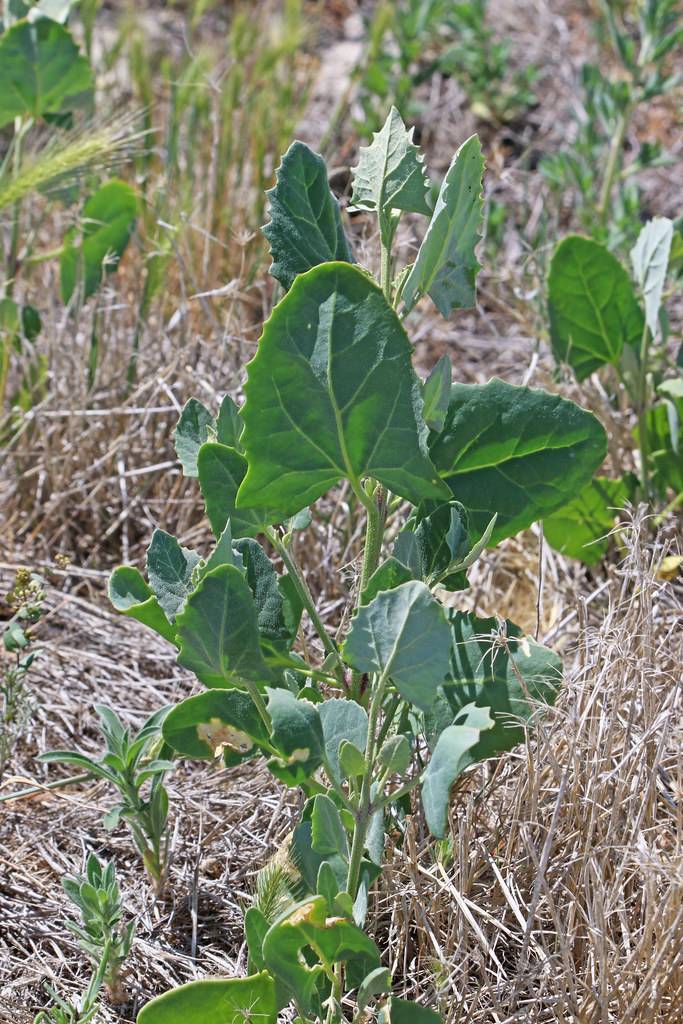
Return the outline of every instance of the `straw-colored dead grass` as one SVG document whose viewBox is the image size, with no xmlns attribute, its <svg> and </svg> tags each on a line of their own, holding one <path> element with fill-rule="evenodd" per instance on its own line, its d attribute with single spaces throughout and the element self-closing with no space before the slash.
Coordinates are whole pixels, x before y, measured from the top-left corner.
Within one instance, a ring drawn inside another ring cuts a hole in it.
<svg viewBox="0 0 683 1024">
<path fill-rule="evenodd" d="M 681 706 L 683 586 L 656 578 L 664 547 L 648 543 L 641 515 L 621 532 L 626 555 L 613 575 L 596 587 L 560 559 L 544 585 L 545 600 L 565 610 L 549 632 L 553 642 L 565 646 L 566 680 L 559 706 L 540 720 L 525 746 L 464 775 L 453 794 L 451 839 L 436 845 L 428 839 L 419 809 L 394 831 L 386 869 L 369 920 L 398 987 L 420 1001 L 438 1002 L 448 1024 L 576 1022 L 580 1024 L 675 1024 L 683 1018 L 683 783 Z M 168 900 L 154 904 L 123 828 L 108 836 L 100 821 L 112 797 L 101 784 L 45 792 L 0 805 L 0 1020 L 25 1024 L 41 1003 L 40 981 L 48 979 L 62 991 L 78 991 L 87 967 L 64 923 L 70 909 L 59 888 L 59 877 L 80 869 L 86 849 L 116 860 L 128 915 L 135 917 L 137 930 L 127 978 L 131 1001 L 123 1007 L 107 1007 L 101 1020 L 130 1022 L 148 997 L 193 977 L 245 972 L 240 909 L 253 891 L 255 873 L 286 838 L 296 812 L 296 796 L 279 788 L 262 768 L 224 770 L 185 763 L 171 779 L 174 859 Z M 33 759 L 38 750 L 74 744 L 97 750 L 92 702 L 105 699 L 135 720 L 162 704 L 188 694 L 194 685 L 162 643 L 93 603 L 51 589 L 46 649 L 34 680 L 39 704 L 33 732 L 19 749 L 14 778 L 5 779 L 3 793 L 49 776 Z M 505 578 L 511 557 L 531 575 L 539 560 L 535 544 L 520 541 L 488 556 L 489 600 L 506 599 L 494 582 Z"/>
</svg>

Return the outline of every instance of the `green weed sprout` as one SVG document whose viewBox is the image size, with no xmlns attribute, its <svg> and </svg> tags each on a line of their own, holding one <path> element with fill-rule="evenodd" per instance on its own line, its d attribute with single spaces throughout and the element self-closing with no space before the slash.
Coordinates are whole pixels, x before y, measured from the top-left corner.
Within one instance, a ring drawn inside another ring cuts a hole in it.
<svg viewBox="0 0 683 1024">
<path fill-rule="evenodd" d="M 127 995 L 121 976 L 122 967 L 131 947 L 135 928 L 134 921 L 122 926 L 121 921 L 123 912 L 118 884 L 116 880 L 114 863 L 101 863 L 93 852 L 87 858 L 85 875 L 62 878 L 62 885 L 68 897 L 81 911 L 81 922 L 69 921 L 68 926 L 77 937 L 81 946 L 96 967 L 105 962 L 106 966 L 103 982 L 108 990 L 110 1001 L 116 1003 L 126 1002 Z"/>
<path fill-rule="evenodd" d="M 168 709 L 162 709 L 150 717 L 135 736 L 125 728 L 114 711 L 105 705 L 94 705 L 100 719 L 99 728 L 106 742 L 107 751 L 99 761 L 81 753 L 64 750 L 53 750 L 40 755 L 39 760 L 50 763 L 61 763 L 77 766 L 97 778 L 108 782 L 117 790 L 120 800 L 106 814 L 103 822 L 106 829 L 114 829 L 121 819 L 128 825 L 136 848 L 142 858 L 145 869 L 158 896 L 163 893 L 167 873 L 169 852 L 167 828 L 168 814 L 168 795 L 163 783 L 165 775 L 174 768 L 173 762 L 160 756 L 165 751 L 160 735 L 160 728 Z M 147 796 L 142 791 L 148 786 Z"/>
<path fill-rule="evenodd" d="M 438 1012 L 396 996 L 379 948 L 363 929 L 372 888 L 382 871 L 386 832 L 400 807 L 419 793 L 427 827 L 436 840 L 448 837 L 451 787 L 465 768 L 516 746 L 561 685 L 561 659 L 512 624 L 444 606 L 443 593 L 467 588 L 467 571 L 485 549 L 555 512 L 589 481 L 606 452 L 606 434 L 594 416 L 556 395 L 496 380 L 477 385 L 453 384 L 447 356 L 422 381 L 414 372 L 406 322 L 423 300 L 430 299 L 444 316 L 474 304 L 482 208 L 483 155 L 476 135 L 465 141 L 453 158 L 432 208 L 424 159 L 395 108 L 354 167 L 353 207 L 376 214 L 380 237 L 379 282 L 356 261 L 323 159 L 301 142 L 293 142 L 278 170 L 265 232 L 272 254 L 271 272 L 285 293 L 268 318 L 247 374 L 243 407 L 226 396 L 217 415 L 194 398 L 187 401 L 176 429 L 176 450 L 185 474 L 197 478 L 216 543 L 209 552 L 192 551 L 161 529 L 154 532 L 147 555 L 147 579 L 134 567 L 119 567 L 108 588 L 114 607 L 157 632 L 176 647 L 179 663 L 206 687 L 163 717 L 163 740 L 181 757 L 214 760 L 232 768 L 260 758 L 276 780 L 302 793 L 302 809 L 285 854 L 262 878 L 244 920 L 249 976 L 195 981 L 159 996 L 140 1011 L 138 1024 L 275 1024 L 279 1012 L 289 1006 L 301 1023 L 340 1024 L 343 1020 L 439 1024 Z M 328 630 L 296 557 L 297 538 L 314 527 L 317 501 L 343 480 L 366 528 L 358 576 L 336 633 Z M 412 265 L 397 267 L 392 246 L 404 211 L 426 218 L 425 235 Z M 295 650 L 304 612 L 318 639 Z"/>
<path fill-rule="evenodd" d="M 33 711 L 33 700 L 27 684 L 27 678 L 38 652 L 34 649 L 32 629 L 42 617 L 45 597 L 43 577 L 27 569 L 18 569 L 12 589 L 7 596 L 8 604 L 15 612 L 3 629 L 2 638 L 4 649 L 10 656 L 11 664 L 5 668 L 4 661 L 0 676 L 0 781 L 4 774 L 8 761 L 17 742 L 24 732 L 31 719 Z"/>
<path fill-rule="evenodd" d="M 62 998 L 47 982 L 44 986 L 54 1005 L 40 1011 L 34 1019 L 34 1024 L 90 1024 L 96 1017 L 100 1009 L 98 999 L 103 983 L 107 965 L 108 950 L 104 950 L 105 954 L 97 967 L 92 973 L 87 987 L 80 999 L 76 1002 Z"/>
</svg>

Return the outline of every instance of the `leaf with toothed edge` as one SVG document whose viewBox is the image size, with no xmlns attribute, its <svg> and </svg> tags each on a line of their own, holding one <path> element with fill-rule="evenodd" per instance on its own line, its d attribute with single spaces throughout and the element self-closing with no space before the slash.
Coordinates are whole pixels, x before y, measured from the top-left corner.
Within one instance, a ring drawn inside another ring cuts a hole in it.
<svg viewBox="0 0 683 1024">
<path fill-rule="evenodd" d="M 479 232 L 482 221 L 483 202 L 481 193 L 484 161 L 478 136 L 473 134 L 457 151 L 442 184 L 431 220 L 414 264 L 404 284 L 402 296 L 406 312 L 410 312 L 422 295 L 429 295 L 441 314 L 446 318 L 454 309 L 471 307 L 476 303 L 475 280 L 480 267 L 474 251 L 481 238 Z"/>
<path fill-rule="evenodd" d="M 393 106 L 383 128 L 373 135 L 373 140 L 369 147 L 361 147 L 358 165 L 353 169 L 353 185 L 352 204 L 363 209 L 376 210 L 380 215 L 392 210 L 410 211 L 430 216 L 431 209 L 428 203 L 429 185 L 424 164 L 424 158 L 413 141 L 414 128 L 407 130 L 397 109 Z"/>
<path fill-rule="evenodd" d="M 558 510 L 590 480 L 606 454 L 607 438 L 603 427 L 593 415 L 566 399 L 541 390 L 511 385 L 495 378 L 484 385 L 453 384 L 446 421 L 442 432 L 431 441 L 431 456 L 456 500 L 465 505 L 473 533 L 484 535 L 495 513 L 497 517 L 490 535 L 490 547 Z"/>
</svg>

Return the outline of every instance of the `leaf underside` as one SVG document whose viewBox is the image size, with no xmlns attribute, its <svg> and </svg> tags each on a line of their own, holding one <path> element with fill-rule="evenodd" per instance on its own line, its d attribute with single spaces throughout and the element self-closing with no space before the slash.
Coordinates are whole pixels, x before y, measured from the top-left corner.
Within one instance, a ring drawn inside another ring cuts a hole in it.
<svg viewBox="0 0 683 1024">
<path fill-rule="evenodd" d="M 422 295 L 429 295 L 441 314 L 446 317 L 455 309 L 473 307 L 476 298 L 475 285 L 476 275 L 480 267 L 475 254 L 476 247 L 481 238 L 480 231 L 483 211 L 482 184 L 484 161 L 478 136 L 473 134 L 457 151 L 442 184 L 431 220 L 414 264 L 406 280 L 402 294 L 406 312 L 410 312 Z"/>
</svg>

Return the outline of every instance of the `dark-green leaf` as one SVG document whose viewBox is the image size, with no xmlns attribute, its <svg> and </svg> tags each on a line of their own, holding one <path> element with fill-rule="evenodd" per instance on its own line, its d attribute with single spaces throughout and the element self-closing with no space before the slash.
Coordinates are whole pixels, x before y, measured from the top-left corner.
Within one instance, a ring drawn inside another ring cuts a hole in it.
<svg viewBox="0 0 683 1024">
<path fill-rule="evenodd" d="M 396 315 L 375 283 L 362 270 L 345 263 L 326 263 L 299 277 L 266 323 L 257 354 L 248 366 L 243 441 L 250 467 L 238 493 L 237 509 L 268 506 L 282 508 L 290 516 L 311 503 L 345 476 L 358 492 L 361 477 L 373 476 L 394 492 L 414 502 L 446 493 L 426 453 L 426 429 L 422 417 L 420 387 L 411 365 L 411 347 Z"/>
<path fill-rule="evenodd" d="M 597 564 L 605 554 L 609 545 L 609 533 L 614 528 L 615 517 L 629 498 L 629 488 L 624 478 L 612 479 L 604 477 L 595 477 L 571 500 L 543 521 L 544 535 L 551 546 L 560 552 L 590 565 Z"/>
<path fill-rule="evenodd" d="M 136 619 L 155 631 L 172 643 L 176 643 L 176 632 L 166 616 L 153 592 L 137 568 L 122 566 L 113 571 L 109 581 L 108 592 L 110 600 L 117 611 Z"/>
<path fill-rule="evenodd" d="M 270 272 L 282 285 L 285 290 L 290 288 L 296 276 L 322 263 L 336 260 L 353 262 L 342 224 L 338 203 L 330 191 L 325 161 L 302 142 L 296 140 L 289 148 L 276 172 L 277 185 L 266 193 L 270 201 L 270 221 L 262 230 L 270 245 L 272 261 Z"/>
<path fill-rule="evenodd" d="M 15 117 L 41 117 L 47 114 L 56 114 L 72 109 L 82 95 L 92 89 L 93 81 L 89 63 L 80 53 L 68 30 L 51 19 L 43 18 L 34 23 L 19 21 L 0 37 L 0 128 L 12 122 Z"/>
<path fill-rule="evenodd" d="M 223 565 L 205 575 L 196 590 L 191 594 L 176 621 L 180 646 L 179 664 L 191 670 L 205 686 L 212 688 L 245 687 L 245 680 L 262 685 L 273 679 L 261 653 L 256 609 L 251 591 L 241 571 L 233 565 Z"/>
<path fill-rule="evenodd" d="M 82 286 L 82 298 L 86 299 L 96 291 L 106 274 L 115 270 L 127 245 L 135 223 L 137 212 L 137 198 L 131 187 L 122 181 L 112 180 L 104 185 L 86 201 L 82 213 L 82 231 L 80 240 L 71 236 L 64 246 L 60 262 L 62 301 L 68 302 L 77 286 Z"/>
<path fill-rule="evenodd" d="M 476 761 L 507 751 L 524 740 L 525 726 L 542 706 L 553 704 L 562 681 L 562 665 L 558 654 L 527 636 L 513 623 L 506 621 L 503 629 L 496 618 L 481 619 L 469 613 L 450 612 L 452 642 L 450 678 L 442 687 L 438 699 L 427 718 L 428 738 L 432 746 L 441 729 L 452 722 L 454 717 L 470 702 L 487 709 L 493 714 L 494 728 L 482 734 L 481 740 L 471 752 L 470 761 Z"/>
<path fill-rule="evenodd" d="M 242 760 L 250 757 L 269 739 L 265 727 L 250 696 L 239 690 L 211 690 L 188 698 L 173 708 L 164 719 L 162 730 L 165 741 L 181 756 L 196 758 L 212 758 L 226 751 Z"/>
<path fill-rule="evenodd" d="M 483 534 L 495 513 L 497 518 L 489 541 L 493 545 L 553 513 L 578 493 L 591 478 L 606 454 L 607 440 L 604 429 L 595 417 L 568 400 L 541 390 L 514 386 L 495 378 L 485 385 L 453 384 L 447 419 L 442 433 L 435 438 L 431 450 L 432 458 L 456 499 L 466 507 L 474 533 Z"/>
<path fill-rule="evenodd" d="M 606 363 L 618 365 L 624 346 L 639 344 L 643 332 L 644 318 L 631 281 L 626 271 L 616 258 L 601 244 L 580 236 L 569 236 L 559 243 L 552 258 L 548 280 L 548 300 L 552 347 L 556 360 L 570 364 L 581 381 Z"/>
<path fill-rule="evenodd" d="M 380 592 L 370 603 L 358 609 L 343 649 L 344 660 L 359 672 L 379 672 L 383 677 L 391 679 L 404 699 L 424 710 L 429 710 L 436 696 L 437 688 L 449 671 L 450 633 L 443 610 L 424 583 L 413 581 L 402 584 L 394 589 Z"/>
<path fill-rule="evenodd" d="M 253 536 L 264 531 L 267 524 L 281 522 L 287 514 L 259 507 L 249 508 L 236 507 L 236 498 L 239 487 L 247 471 L 247 462 L 244 456 L 234 448 L 217 442 L 207 442 L 201 446 L 197 460 L 199 482 L 207 513 L 214 534 L 218 537 L 224 530 L 226 523 L 230 518 L 233 537 Z"/>
</svg>

